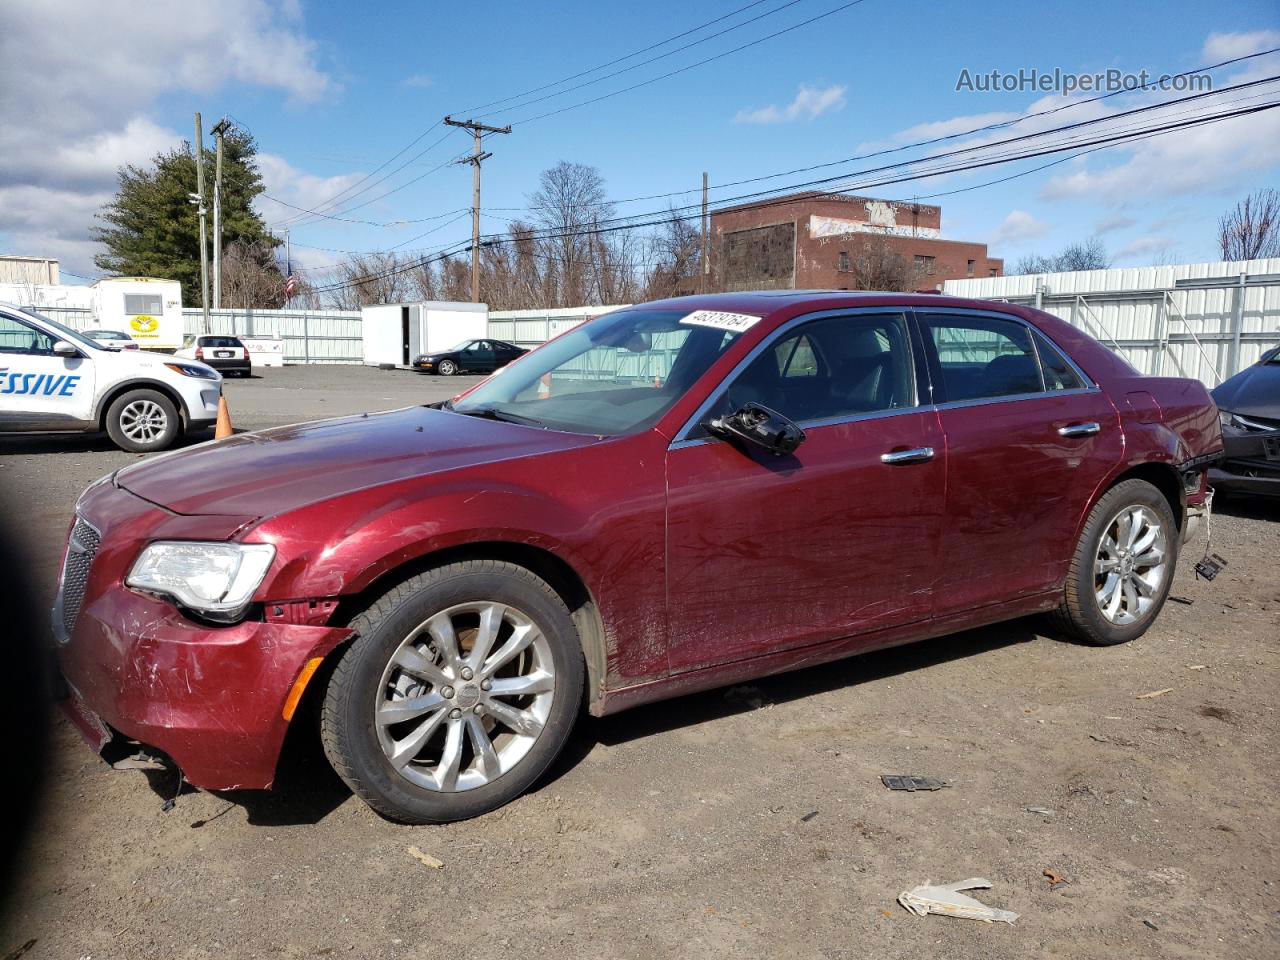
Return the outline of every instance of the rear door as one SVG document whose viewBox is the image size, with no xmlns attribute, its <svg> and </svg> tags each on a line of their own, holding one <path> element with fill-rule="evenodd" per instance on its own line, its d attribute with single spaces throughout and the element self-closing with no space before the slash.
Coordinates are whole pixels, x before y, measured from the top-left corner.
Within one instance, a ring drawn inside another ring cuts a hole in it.
<svg viewBox="0 0 1280 960">
<path fill-rule="evenodd" d="M 917 312 L 947 450 L 946 504 L 934 612 L 939 616 L 1050 590 L 1059 586 L 1074 548 L 1077 525 L 1098 486 L 1120 460 L 1124 447 L 1118 416 L 1109 399 L 1044 336 L 1016 317 L 979 312 Z"/>
<path fill-rule="evenodd" d="M 755 350 L 668 450 L 668 599 L 671 669 L 680 672 L 926 619 L 930 610 L 945 467 L 937 415 L 919 403 L 908 325 L 901 312 L 835 314 L 788 324 Z M 708 436 L 700 424 L 751 401 L 766 405 L 801 423 L 807 438 L 794 453 L 784 458 Z"/>
</svg>

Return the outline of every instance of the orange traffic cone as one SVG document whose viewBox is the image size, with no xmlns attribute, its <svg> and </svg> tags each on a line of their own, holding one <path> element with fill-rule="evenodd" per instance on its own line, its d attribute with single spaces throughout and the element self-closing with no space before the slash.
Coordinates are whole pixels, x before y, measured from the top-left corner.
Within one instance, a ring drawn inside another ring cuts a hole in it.
<svg viewBox="0 0 1280 960">
<path fill-rule="evenodd" d="M 234 432 L 232 426 L 227 403 L 225 397 L 220 395 L 218 406 L 214 437 L 216 439 L 221 439 L 232 436 Z"/>
</svg>

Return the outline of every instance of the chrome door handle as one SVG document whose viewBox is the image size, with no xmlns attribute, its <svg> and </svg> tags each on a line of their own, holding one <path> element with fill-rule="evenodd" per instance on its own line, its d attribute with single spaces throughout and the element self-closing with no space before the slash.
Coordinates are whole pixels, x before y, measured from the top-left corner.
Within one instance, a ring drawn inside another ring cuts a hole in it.
<svg viewBox="0 0 1280 960">
<path fill-rule="evenodd" d="M 1057 430 L 1058 434 L 1064 437 L 1082 437 L 1094 435 L 1100 432 L 1100 424 L 1096 422 L 1089 422 L 1087 423 L 1073 424 L 1061 427 Z"/>
<path fill-rule="evenodd" d="M 934 450 L 930 446 L 906 450 L 883 453 L 880 458 L 883 463 L 893 465 L 900 465 L 927 462 L 934 458 Z"/>
</svg>

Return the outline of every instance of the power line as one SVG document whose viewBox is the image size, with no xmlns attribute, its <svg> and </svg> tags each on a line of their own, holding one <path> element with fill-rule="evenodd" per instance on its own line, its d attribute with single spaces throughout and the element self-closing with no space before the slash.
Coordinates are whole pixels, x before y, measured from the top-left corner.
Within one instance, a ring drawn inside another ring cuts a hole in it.
<svg viewBox="0 0 1280 960">
<path fill-rule="evenodd" d="M 1099 135 L 1082 143 L 1055 144 L 1016 156 L 1005 156 L 957 164 L 950 167 L 909 174 L 860 185 L 861 188 L 886 185 L 928 178 L 1048 155 L 1081 146 L 1089 146 L 1100 149 L 1185 129 L 1261 112 L 1280 106 L 1280 100 L 1264 104 L 1163 124 Z M 632 222 L 597 228 L 563 233 L 543 232 L 520 237 L 505 237 L 501 235 L 490 235 L 482 238 L 481 246 L 489 246 L 573 236 L 588 236 L 657 225 L 669 219 L 673 212 L 667 211 L 660 219 L 643 222 Z M 364 282 L 396 275 L 451 255 L 447 253 L 429 261 L 425 260 L 402 266 L 376 278 L 365 278 Z M 795 197 L 785 197 L 752 205 L 759 207 L 795 202 Z M 1080 126 L 1076 125 L 1038 133 L 1033 136 L 1045 136 Z M 916 165 L 924 161 L 917 160 L 893 166 L 901 168 Z M 454 253 L 465 251 L 465 241 L 458 241 Z M 338 289 L 352 285 L 338 283 L 322 289 Z M 838 194 L 840 190 L 813 193 L 817 196 Z M 1228 89 L 1236 89 L 1254 85 L 1247 82 Z"/>
<path fill-rule="evenodd" d="M 703 44 L 782 11 L 799 3 L 802 0 L 789 0 L 779 6 L 746 20 L 651 58 L 599 77 L 591 79 L 567 88 L 505 107 L 504 111 L 516 110 L 565 95 L 582 88 L 593 85 L 675 55 L 696 46 Z"/>
<path fill-rule="evenodd" d="M 1024 122 L 1104 100 L 1127 93 L 1132 93 L 1158 85 L 1161 80 L 1153 80 L 1145 83 L 1006 120 L 978 126 L 963 131 L 807 166 L 715 185 L 708 188 L 714 191 L 829 168 L 858 160 L 868 159 L 964 138 L 993 130 L 1011 127 Z M 1279 52 L 1280 46 L 1200 67 L 1169 76 L 1170 80 L 1199 74 Z M 671 198 L 696 193 L 698 188 L 608 201 L 612 205 Z M 541 207 L 495 208 L 490 210 L 521 212 L 537 210 Z M 1208 91 L 1205 96 L 1228 91 L 1236 87 L 1229 87 L 1218 91 Z M 1153 106 L 1149 109 L 1179 102 L 1172 100 Z"/>
<path fill-rule="evenodd" d="M 681 74 L 693 69 L 724 58 L 796 30 L 860 4 L 865 0 L 850 0 L 840 6 L 778 31 L 728 50 L 661 75 L 603 95 L 513 122 L 513 126 L 535 122 L 575 109 L 602 101 Z"/>
<path fill-rule="evenodd" d="M 531 95 L 561 84 L 569 82 L 643 54 L 730 18 L 766 2 L 766 0 L 755 0 L 746 5 L 714 19 L 657 42 L 639 50 L 553 82 L 497 100 L 464 109 L 456 112 L 473 114 L 477 111 Z"/>
</svg>

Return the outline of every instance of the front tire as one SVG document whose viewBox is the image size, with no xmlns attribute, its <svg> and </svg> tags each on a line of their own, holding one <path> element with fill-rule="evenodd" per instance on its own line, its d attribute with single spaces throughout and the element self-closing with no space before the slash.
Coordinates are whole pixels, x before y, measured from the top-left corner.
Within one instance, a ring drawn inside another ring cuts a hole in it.
<svg viewBox="0 0 1280 960">
<path fill-rule="evenodd" d="M 1062 604 L 1053 615 L 1056 625 L 1065 633 L 1090 645 L 1107 646 L 1132 641 L 1147 631 L 1164 605 L 1175 572 L 1180 538 L 1176 520 L 1165 496 L 1152 484 L 1134 478 L 1115 485 L 1102 496 L 1088 515 L 1067 575 Z"/>
<path fill-rule="evenodd" d="M 457 366 L 452 360 L 441 360 L 437 367 L 437 372 L 443 376 L 454 376 L 457 372 Z"/>
<path fill-rule="evenodd" d="M 146 453 L 167 449 L 179 434 L 180 421 L 176 407 L 168 397 L 154 390 L 139 389 L 126 392 L 115 400 L 109 407 L 106 418 L 107 432 L 114 443 L 125 451 Z"/>
<path fill-rule="evenodd" d="M 327 689 L 321 717 L 321 739 L 334 771 L 373 809 L 392 820 L 415 824 L 450 822 L 477 816 L 502 806 L 526 791 L 555 759 L 569 737 L 581 703 L 584 668 L 578 633 L 562 600 L 546 583 L 525 568 L 499 561 L 465 561 L 427 571 L 391 589 L 350 624 L 358 636 L 338 661 Z"/>
</svg>

